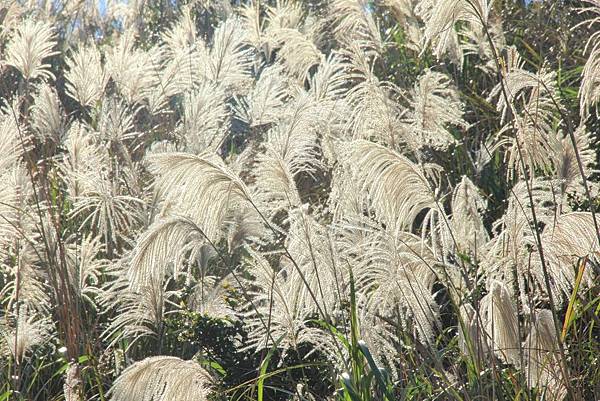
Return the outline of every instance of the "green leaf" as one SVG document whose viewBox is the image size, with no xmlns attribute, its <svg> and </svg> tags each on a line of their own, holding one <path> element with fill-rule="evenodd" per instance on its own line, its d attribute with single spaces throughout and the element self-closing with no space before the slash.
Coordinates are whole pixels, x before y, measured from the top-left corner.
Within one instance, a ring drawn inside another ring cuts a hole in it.
<svg viewBox="0 0 600 401">
<path fill-rule="evenodd" d="M 391 401 L 393 400 L 393 396 L 390 391 L 390 385 L 388 376 L 383 374 L 381 369 L 377 366 L 365 342 L 361 340 L 358 343 L 360 350 L 367 360 L 373 375 L 377 381 L 380 388 L 384 395 L 387 400 Z"/>
<path fill-rule="evenodd" d="M 265 380 L 269 362 L 275 352 L 278 348 L 279 343 L 281 342 L 284 336 L 282 335 L 273 345 L 261 363 L 260 370 L 259 379 L 257 384 L 258 386 L 258 401 L 263 401 L 264 393 L 264 380 Z"/>
</svg>

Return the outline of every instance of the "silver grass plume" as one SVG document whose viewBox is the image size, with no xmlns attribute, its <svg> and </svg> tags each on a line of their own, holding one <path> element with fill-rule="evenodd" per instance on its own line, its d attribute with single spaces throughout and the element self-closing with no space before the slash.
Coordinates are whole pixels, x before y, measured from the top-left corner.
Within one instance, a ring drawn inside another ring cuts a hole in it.
<svg viewBox="0 0 600 401">
<path fill-rule="evenodd" d="M 26 18 L 19 26 L 7 45 L 5 51 L 6 59 L 6 63 L 16 68 L 27 81 L 38 78 L 45 79 L 54 79 L 54 75 L 49 70 L 50 65 L 43 62 L 48 58 L 58 53 L 52 50 L 56 44 L 55 35 L 53 28 L 49 23 Z"/>
<path fill-rule="evenodd" d="M 66 151 L 59 163 L 59 175 L 66 184 L 69 196 L 75 199 L 93 190 L 95 178 L 99 171 L 107 170 L 109 165 L 109 157 L 107 149 L 99 144 L 95 136 L 86 129 L 85 126 L 77 122 L 73 122 L 63 139 L 62 144 Z"/>
<path fill-rule="evenodd" d="M 597 31 L 590 36 L 586 45 L 586 51 L 593 44 L 590 54 L 581 73 L 581 84 L 579 89 L 580 109 L 581 120 L 585 120 L 589 115 L 589 109 L 597 103 L 600 98 L 600 45 L 598 45 L 598 40 L 600 36 L 600 31 Z M 596 0 L 584 0 L 587 6 L 580 11 L 592 14 L 591 18 L 576 25 L 573 29 L 575 29 L 582 25 L 592 26 L 596 24 L 600 23 L 600 1 Z"/>
<path fill-rule="evenodd" d="M 356 218 L 361 219 L 364 215 L 364 196 L 361 192 L 361 188 L 362 184 L 353 179 L 353 173 L 348 169 L 338 165 L 333 171 L 331 185 L 331 189 L 327 205 L 331 212 L 335 222 L 341 222 Z M 343 160 L 343 151 L 342 155 L 341 159 Z"/>
<path fill-rule="evenodd" d="M 475 4 L 478 10 L 475 14 L 480 12 L 482 4 L 489 13 L 483 16 L 485 22 L 485 26 L 481 25 L 480 20 L 478 15 L 475 16 L 476 21 L 461 26 L 461 46 L 464 56 L 474 55 L 480 58 L 483 62 L 479 64 L 475 67 L 490 75 L 495 74 L 497 70 L 497 66 L 494 54 L 502 52 L 506 47 L 506 40 L 502 23 L 502 12 L 494 12 L 494 1 L 480 1 L 476 3 L 472 1 L 467 0 L 470 4 Z"/>
<path fill-rule="evenodd" d="M 185 5 L 182 9 L 180 17 L 174 26 L 163 34 L 162 37 L 169 54 L 174 55 L 182 51 L 193 47 L 196 43 L 197 38 L 195 20 L 191 7 Z"/>
<path fill-rule="evenodd" d="M 260 3 L 255 1 L 252 1 L 241 5 L 238 11 L 243 22 L 247 33 L 247 42 L 257 50 L 264 50 L 268 54 L 269 51 L 267 43 L 263 37 L 264 35 L 265 18 L 262 19 Z M 270 11 L 271 7 L 266 10 Z"/>
<path fill-rule="evenodd" d="M 102 98 L 109 76 L 101 61 L 101 55 L 95 44 L 87 46 L 82 46 L 72 53 L 70 57 L 66 59 L 66 64 L 69 70 L 65 72 L 66 84 L 66 91 L 67 95 L 79 102 L 80 105 L 84 107 L 94 106 L 96 102 Z"/>
<path fill-rule="evenodd" d="M 28 149 L 29 145 L 28 141 L 29 137 L 25 128 L 16 122 L 15 119 L 10 110 L 3 110 L 0 113 L 0 171 L 8 171 L 20 158 L 24 151 Z M 13 103 L 10 107 L 17 109 L 17 105 Z"/>
<path fill-rule="evenodd" d="M 482 319 L 478 316 L 476 311 L 471 304 L 465 303 L 460 308 L 459 338 L 458 339 L 460 350 L 466 355 L 470 355 L 476 363 L 481 363 L 490 352 L 487 340 L 482 329 L 483 324 Z"/>
<path fill-rule="evenodd" d="M 286 247 L 295 263 L 295 266 L 287 256 L 281 259 L 280 264 L 288 273 L 288 277 L 300 281 L 310 288 L 313 294 L 307 291 L 304 292 L 305 299 L 304 303 L 312 308 L 316 312 L 322 311 L 327 314 L 338 306 L 341 298 L 347 295 L 347 288 L 348 284 L 347 271 L 340 266 L 341 262 L 336 239 L 336 232 L 328 226 L 320 223 L 316 217 L 307 213 L 306 206 L 298 209 L 290 211 L 289 228 L 286 240 Z"/>
<path fill-rule="evenodd" d="M 165 202 L 165 211 L 169 210 L 173 213 L 189 217 L 204 233 L 209 239 L 214 240 L 222 235 L 224 219 L 228 211 L 248 202 L 250 198 L 250 192 L 242 180 L 226 166 L 224 162 L 216 155 L 208 153 L 197 155 L 182 153 L 161 153 L 148 156 L 151 170 L 156 176 L 156 188 L 159 195 Z"/>
<path fill-rule="evenodd" d="M 521 158 L 526 170 L 533 174 L 537 169 L 547 172 L 552 170 L 552 159 L 546 156 L 557 146 L 556 143 L 559 140 L 553 127 L 554 116 L 556 109 L 551 99 L 546 96 L 542 97 L 532 96 L 524 107 L 522 114 L 515 116 L 515 122 L 516 134 L 512 140 L 511 147 L 508 153 L 505 157 L 510 167 L 507 176 L 512 177 L 517 174 L 524 174 L 521 163 Z M 510 125 L 508 123 L 501 132 L 503 133 L 509 130 Z M 519 154 L 518 146 L 521 146 L 522 157 Z"/>
<path fill-rule="evenodd" d="M 152 75 L 152 80 L 146 92 L 148 108 L 151 113 L 156 114 L 166 111 L 168 101 L 172 97 L 188 91 L 191 86 L 198 80 L 196 67 L 200 62 L 197 57 L 197 53 L 190 48 L 179 49 L 173 52 L 165 46 L 161 46 L 157 52 L 158 61 L 156 66 L 158 70 Z"/>
<path fill-rule="evenodd" d="M 40 263 L 38 251 L 25 239 L 19 239 L 16 243 L 12 252 L 15 261 L 13 264 L 7 263 L 1 263 L 0 266 L 8 279 L 6 284 L 0 292 L 0 296 L 7 301 L 6 305 L 11 308 L 16 307 L 19 305 L 29 311 L 35 311 L 46 314 L 51 306 L 50 297 L 50 289 L 48 285 L 48 274 L 46 270 L 40 267 Z"/>
<path fill-rule="evenodd" d="M 506 85 L 507 99 L 502 95 L 502 87 L 501 83 L 497 83 L 488 96 L 490 102 L 496 95 L 498 99 L 496 106 L 497 111 L 502 112 L 501 121 L 505 122 L 512 110 L 515 106 L 514 101 L 518 96 L 523 97 L 527 94 L 526 90 L 539 84 L 534 74 L 524 69 L 525 63 L 515 46 L 510 46 L 506 48 L 500 63 L 504 84 Z"/>
<path fill-rule="evenodd" d="M 435 195 L 435 188 L 429 180 L 434 177 L 440 166 L 430 164 L 419 166 L 400 154 L 381 145 L 371 142 L 360 140 L 349 143 L 347 161 L 349 167 L 360 184 L 362 193 L 368 196 L 368 205 L 372 207 L 379 219 L 389 224 L 396 223 L 400 226 L 410 227 L 419 213 L 424 210 L 438 210 Z"/>
<path fill-rule="evenodd" d="M 135 32 L 132 30 L 125 30 L 122 34 L 116 46 L 110 48 L 106 53 L 106 62 L 105 67 L 107 72 L 116 84 L 117 88 L 129 105 L 141 104 L 145 98 L 148 91 L 155 82 L 155 77 L 159 69 L 156 61 L 159 60 L 157 48 L 152 48 L 147 52 L 135 47 Z"/>
<path fill-rule="evenodd" d="M 320 62 L 324 57 L 318 47 L 322 39 L 321 21 L 305 14 L 300 3 L 291 1 L 282 1 L 271 7 L 266 7 L 266 18 L 261 20 L 258 14 L 259 10 L 253 6 L 247 8 L 247 24 L 252 31 L 249 39 L 252 43 L 264 56 L 268 60 L 275 54 L 279 63 L 284 66 L 289 73 L 298 80 L 298 83 L 303 83 L 309 76 L 309 70 Z"/>
<path fill-rule="evenodd" d="M 87 190 L 75 199 L 73 208 L 69 213 L 70 218 L 79 217 L 84 218 L 79 227 L 90 225 L 95 233 L 102 234 L 105 244 L 117 245 L 120 240 L 126 237 L 141 218 L 140 208 L 144 203 L 140 198 L 121 193 L 123 186 L 115 179 L 109 179 L 106 173 L 101 174 L 87 182 Z"/>
<path fill-rule="evenodd" d="M 395 86 L 387 82 L 381 82 L 374 72 L 374 60 L 355 44 L 346 53 L 350 71 L 347 76 L 346 80 L 352 80 L 358 82 L 347 91 L 346 102 L 351 106 L 350 116 L 346 121 L 354 139 L 367 139 L 376 138 L 379 142 L 387 144 L 391 149 L 396 150 L 406 143 L 413 144 L 406 125 L 402 121 L 402 117 L 405 111 L 398 103 L 399 91 Z M 418 148 L 418 145 L 413 145 L 412 148 Z"/>
<path fill-rule="evenodd" d="M 233 280 L 229 276 L 221 280 L 213 276 L 205 276 L 193 287 L 193 293 L 188 300 L 190 309 L 207 316 L 219 318 L 226 320 L 229 319 L 233 320 L 236 319 L 234 312 L 227 302 L 228 292 L 228 288 L 233 288 L 232 284 Z"/>
<path fill-rule="evenodd" d="M 255 172 L 256 177 L 260 185 L 255 198 L 259 200 L 264 205 L 269 216 L 273 216 L 281 211 L 285 211 L 302 206 L 302 201 L 289 162 L 285 159 L 285 155 L 280 155 L 268 142 L 266 151 L 258 156 L 258 163 Z M 279 133 L 275 131 L 273 137 Z"/>
<path fill-rule="evenodd" d="M 461 251 L 468 251 L 474 254 L 489 240 L 489 235 L 483 223 L 481 215 L 486 209 L 487 203 L 484 198 L 480 195 L 479 190 L 471 180 L 467 177 L 463 176 L 460 182 L 454 189 L 452 199 L 452 215 L 450 224 L 454 238 Z"/>
<path fill-rule="evenodd" d="M 257 156 L 257 162 L 254 174 L 256 181 L 255 187 L 256 193 L 255 198 L 262 203 L 271 216 L 280 211 L 296 208 L 301 205 L 301 197 L 294 178 L 301 173 L 313 174 L 320 167 L 317 134 L 311 118 L 314 107 L 311 98 L 299 95 L 296 102 L 292 102 L 285 110 L 283 114 L 284 121 L 267 132 L 267 139 L 264 145 L 265 150 Z"/>
<path fill-rule="evenodd" d="M 298 78 L 300 84 L 309 77 L 309 70 L 321 62 L 324 56 L 318 48 L 316 44 L 319 39 L 317 34 L 316 27 L 310 27 L 305 32 L 291 28 L 270 28 L 267 32 L 269 41 L 275 49 L 278 49 L 278 58 L 290 73 L 292 75 Z"/>
<path fill-rule="evenodd" d="M 1 318 L 0 327 L 0 352 L 3 357 L 12 357 L 16 364 L 19 365 L 25 361 L 36 348 L 42 346 L 49 341 L 52 336 L 52 327 L 51 322 L 47 319 L 30 310 L 24 306 L 19 306 L 16 311 L 6 314 Z"/>
<path fill-rule="evenodd" d="M 582 78 L 581 85 L 579 89 L 580 105 L 580 111 L 582 119 L 586 118 L 589 114 L 589 109 L 599 101 L 600 97 L 600 46 L 596 45 L 592 50 L 584 67 L 582 73 Z"/>
<path fill-rule="evenodd" d="M 492 160 L 497 150 L 505 146 L 510 143 L 510 138 L 508 138 L 496 135 L 490 135 L 487 139 L 480 141 L 479 148 L 475 152 L 474 162 L 475 172 L 479 178 L 485 168 Z"/>
<path fill-rule="evenodd" d="M 191 251 L 198 248 L 193 244 L 220 240 L 227 233 L 229 247 L 237 247 L 249 237 L 261 235 L 262 222 L 255 210 L 250 197 L 250 192 L 241 179 L 216 155 L 204 154 L 199 156 L 182 153 L 157 153 L 149 156 L 151 168 L 157 175 L 156 187 L 160 198 L 164 199 L 163 216 L 180 216 L 179 221 L 186 224 L 170 224 L 173 228 L 177 227 L 178 243 L 189 238 L 197 238 L 189 243 Z M 143 270 L 145 265 L 152 266 L 154 261 L 145 257 L 139 261 L 135 255 L 134 264 L 136 271 L 139 267 Z M 158 269 L 164 269 L 165 265 L 159 265 Z M 152 251 L 152 255 L 162 255 Z M 156 245 L 150 245 L 151 250 Z M 188 237 L 189 233 L 194 237 Z"/>
<path fill-rule="evenodd" d="M 507 286 L 503 283 L 494 279 L 489 286 L 489 293 L 481 299 L 480 306 L 484 324 L 485 336 L 491 350 L 501 359 L 505 362 L 519 365 L 519 351 L 520 339 L 518 333 L 518 315 L 514 299 Z"/>
<path fill-rule="evenodd" d="M 440 58 L 448 53 L 453 61 L 462 68 L 463 58 L 463 53 L 456 28 L 457 22 L 464 22 L 471 25 L 479 26 L 488 24 L 493 2 L 486 0 L 468 1 L 470 0 L 421 0 L 416 8 L 416 14 L 422 18 L 425 24 L 424 34 L 424 39 L 425 45 L 431 44 L 435 55 Z"/>
<path fill-rule="evenodd" d="M 567 387 L 563 377 L 560 365 L 560 358 L 557 347 L 558 341 L 554 322 L 552 312 L 546 308 L 541 310 L 535 310 L 532 318 L 531 329 L 525 341 L 524 346 L 526 354 L 526 372 L 528 385 L 531 387 L 537 387 L 543 395 L 544 400 L 555 401 L 562 401 L 567 394 Z"/>
<path fill-rule="evenodd" d="M 123 143 L 125 140 L 134 139 L 143 134 L 135 130 L 135 117 L 141 108 L 129 106 L 116 96 L 114 97 L 107 97 L 103 98 L 98 108 L 94 109 L 92 113 L 97 121 L 97 130 L 93 131 L 101 141 L 117 144 L 118 152 L 125 160 L 126 164 L 129 164 L 129 149 L 126 149 Z"/>
<path fill-rule="evenodd" d="M 15 1 L 3 1 L 2 6 L 3 12 L 4 14 L 1 20 L 0 29 L 0 38 L 3 42 L 10 34 L 21 22 L 21 17 L 25 9 L 25 5 L 19 2 Z"/>
<path fill-rule="evenodd" d="M 13 167 L 8 167 L 0 173 L 0 247 L 18 242 L 23 237 L 32 232 L 32 224 L 33 220 L 29 212 L 28 204 L 33 194 L 33 188 L 25 167 L 16 163 Z"/>
<path fill-rule="evenodd" d="M 566 195 L 583 192 L 582 178 L 578 167 L 577 155 L 573 146 L 570 136 L 566 133 L 554 143 L 555 147 L 553 150 L 554 175 L 559 181 L 560 189 L 560 193 L 563 197 L 563 203 L 567 203 Z M 585 177 L 587 180 L 594 171 L 591 167 L 595 164 L 596 156 L 593 147 L 593 142 L 591 133 L 587 132 L 585 126 L 583 124 L 573 132 L 579 157 L 581 161 Z"/>
<path fill-rule="evenodd" d="M 266 30 L 277 29 L 301 29 L 304 22 L 307 17 L 303 9 L 301 4 L 293 0 L 285 0 L 279 2 L 273 6 L 268 6 L 266 9 L 266 23 L 267 25 Z"/>
<path fill-rule="evenodd" d="M 30 109 L 31 113 L 31 126 L 34 133 L 40 140 L 44 141 L 49 139 L 57 144 L 63 136 L 66 130 L 66 125 L 63 108 L 55 89 L 49 85 L 45 84 L 40 86 L 37 93 L 34 98 L 34 102 Z"/>
<path fill-rule="evenodd" d="M 496 109 L 503 114 L 501 121 L 505 124 L 500 132 L 504 133 L 514 128 L 516 132 L 508 134 L 511 138 L 511 146 L 505 157 L 510 167 L 508 173 L 509 179 L 515 174 L 523 174 L 521 162 L 526 170 L 532 173 L 537 169 L 550 170 L 552 159 L 546 156 L 552 151 L 558 138 L 554 126 L 555 116 L 557 112 L 554 100 L 559 98 L 556 81 L 556 73 L 543 67 L 535 74 L 523 68 L 524 64 L 515 48 L 509 48 L 506 56 L 502 62 L 502 81 L 493 88 L 488 97 L 488 101 L 498 98 Z"/>
<path fill-rule="evenodd" d="M 65 374 L 65 378 L 63 386 L 63 392 L 65 401 L 82 401 L 81 393 L 82 395 L 82 381 L 80 375 L 80 368 L 77 362 L 69 362 L 68 367 Z"/>
<path fill-rule="evenodd" d="M 183 94 L 183 110 L 182 121 L 178 126 L 176 131 L 177 135 L 181 137 L 187 151 L 193 153 L 199 154 L 209 151 L 217 151 L 222 142 L 226 132 L 227 124 L 229 117 L 229 111 L 226 105 L 226 95 L 222 87 L 206 82 L 204 82 L 194 89 Z"/>
<path fill-rule="evenodd" d="M 123 371 L 114 383 L 109 393 L 111 401 L 207 401 L 209 396 L 212 380 L 207 372 L 196 362 L 191 360 L 185 361 L 175 357 L 163 356 L 154 356 L 135 363 Z"/>
<path fill-rule="evenodd" d="M 265 225 L 264 217 L 257 213 L 253 206 L 245 205 L 239 209 L 231 210 L 228 214 L 225 220 L 225 233 L 228 251 L 231 253 L 248 243 L 265 244 L 267 239 L 272 239 L 273 235 L 272 229 L 282 231 L 272 222 L 270 228 Z M 263 209 L 265 208 L 261 207 L 261 214 Z M 260 203 L 255 200 L 258 205 Z"/>
<path fill-rule="evenodd" d="M 138 168 L 131 155 L 138 149 L 135 145 L 139 145 L 139 140 L 143 133 L 136 130 L 135 118 L 142 108 L 137 106 L 129 106 L 116 96 L 103 99 L 98 107 L 92 110 L 92 117 L 96 123 L 96 129 L 91 132 L 95 138 L 95 142 L 100 146 L 104 153 L 108 153 L 110 162 L 102 172 L 108 174 L 101 177 L 114 184 L 120 194 L 129 195 L 142 201 L 143 192 L 139 185 Z"/>
<path fill-rule="evenodd" d="M 439 310 L 432 291 L 436 275 L 434 268 L 436 261 L 432 252 L 419 237 L 410 233 L 397 231 L 387 232 L 383 230 L 371 228 L 365 242 L 357 245 L 354 251 L 348 249 L 349 254 L 358 253 L 355 271 L 358 289 L 364 295 L 366 307 L 370 315 L 394 319 L 398 314 L 401 322 L 413 322 L 406 329 L 412 330 L 420 340 L 429 345 L 434 345 L 436 330 L 440 327 Z"/>
<path fill-rule="evenodd" d="M 228 93 L 233 92 L 245 91 L 248 87 L 251 79 L 250 72 L 252 49 L 247 46 L 246 41 L 246 32 L 243 24 L 240 18 L 232 16 L 220 24 L 215 31 L 211 47 L 207 57 L 204 57 L 203 70 L 204 77 L 214 84 L 220 86 Z"/>
<path fill-rule="evenodd" d="M 153 224 L 139 237 L 135 246 L 131 252 L 127 274 L 130 286 L 134 291 L 161 281 L 166 277 L 177 277 L 179 273 L 185 251 L 196 249 L 196 256 L 205 240 L 194 223 L 183 218 L 175 217 L 157 221 Z"/>
<path fill-rule="evenodd" d="M 342 102 L 347 92 L 347 79 L 349 79 L 348 69 L 350 67 L 342 55 L 337 53 L 333 53 L 328 57 L 322 61 L 315 73 L 311 76 L 310 83 L 310 93 L 320 105 L 328 104 L 324 102 Z"/>
<path fill-rule="evenodd" d="M 364 342 L 368 347 L 377 366 L 385 367 L 395 381 L 401 374 L 395 364 L 400 357 L 397 345 L 402 342 L 397 333 L 396 328 L 390 321 L 372 313 L 374 311 L 365 306 L 366 301 L 363 294 L 357 294 L 358 314 L 360 337 L 359 343 Z M 342 366 L 340 362 L 337 362 L 336 366 Z M 335 361 L 334 356 L 329 357 Z M 346 352 L 345 347 L 341 352 Z M 410 327 L 410 329 L 415 329 L 415 327 Z M 332 353 L 333 349 L 328 352 Z M 414 326 L 418 326 L 417 322 Z"/>
<path fill-rule="evenodd" d="M 283 109 L 285 100 L 289 97 L 289 89 L 281 66 L 277 64 L 264 68 L 254 87 L 247 97 L 238 99 L 242 107 L 238 107 L 238 116 L 241 120 L 246 122 L 252 127 L 258 127 L 276 122 L 281 114 Z"/>
<path fill-rule="evenodd" d="M 312 344 L 314 351 L 320 350 L 324 351 L 331 347 L 330 338 L 324 330 L 308 324 L 315 312 L 315 305 L 308 293 L 307 287 L 296 270 L 290 264 L 283 269 L 278 271 L 271 266 L 264 255 L 248 248 L 249 256 L 245 262 L 252 277 L 248 284 L 252 286 L 253 302 L 257 309 L 258 313 L 248 304 L 244 320 L 248 331 L 248 340 L 242 349 L 254 349 L 258 351 L 273 347 L 273 341 L 279 340 L 278 346 L 285 356 L 289 350 L 297 350 L 301 344 Z"/>
<path fill-rule="evenodd" d="M 344 44 L 358 43 L 361 48 L 368 51 L 373 51 L 377 53 L 382 53 L 386 46 L 386 42 L 381 33 L 378 23 L 375 19 L 374 14 L 370 9 L 371 6 L 368 1 L 362 0 L 333 0 L 330 4 L 329 14 L 334 23 L 333 32 L 336 37 Z"/>
<path fill-rule="evenodd" d="M 113 273 L 117 278 L 108 284 L 101 299 L 105 312 L 114 311 L 113 318 L 102 334 L 102 338 L 108 341 L 110 348 L 124 339 L 129 340 L 127 350 L 134 346 L 139 341 L 147 337 L 159 338 L 166 316 L 180 309 L 172 300 L 177 293 L 166 289 L 169 281 L 150 282 L 131 288 L 125 271 L 116 268 Z"/>
<path fill-rule="evenodd" d="M 228 251 L 232 252 L 248 243 L 265 244 L 266 241 L 271 240 L 274 233 L 271 229 L 278 230 L 277 226 L 272 221 L 270 229 L 265 223 L 264 219 L 268 219 L 268 215 L 266 211 L 268 210 L 255 193 L 252 203 L 244 203 L 238 208 L 229 210 L 224 220 L 225 235 L 227 242 Z M 258 214 L 253 204 L 261 211 Z"/>
<path fill-rule="evenodd" d="M 459 98 L 457 91 L 451 86 L 449 77 L 444 74 L 427 70 L 418 80 L 411 92 L 411 111 L 406 118 L 413 131 L 419 138 L 419 148 L 428 147 L 438 150 L 446 150 L 450 145 L 455 144 L 456 140 L 448 130 L 450 126 L 466 129 L 468 125 L 462 117 L 463 113 L 463 105 Z"/>
<path fill-rule="evenodd" d="M 315 73 L 311 76 L 309 96 L 313 99 L 315 106 L 312 110 L 317 118 L 321 149 L 323 161 L 328 167 L 332 167 L 338 160 L 340 151 L 338 141 L 347 135 L 344 128 L 346 117 L 350 111 L 349 105 L 346 101 L 346 96 L 348 89 L 347 84 L 349 77 L 349 66 L 342 54 L 332 53 L 326 59 L 322 61 Z"/>
<path fill-rule="evenodd" d="M 539 256 L 528 251 L 528 247 L 535 247 L 535 234 L 530 223 L 532 219 L 531 208 L 535 208 L 538 220 L 547 227 L 552 227 L 557 217 L 556 198 L 555 190 L 556 184 L 551 181 L 536 179 L 529 183 L 533 203 L 530 202 L 528 187 L 525 182 L 521 181 L 514 185 L 508 200 L 508 206 L 505 213 L 499 220 L 495 222 L 492 231 L 497 233 L 485 247 L 485 255 L 480 259 L 487 276 L 501 280 L 506 277 L 512 277 L 515 267 L 517 272 L 515 279 L 519 289 L 518 293 L 522 298 L 525 309 L 529 303 L 527 296 L 527 288 L 531 288 L 531 283 L 527 286 L 525 282 L 525 277 L 530 277 L 540 285 L 539 289 L 545 288 L 545 279 L 543 270 L 539 262 Z M 540 297 L 547 297 L 546 291 L 538 291 L 536 295 Z"/>
<path fill-rule="evenodd" d="M 578 262 L 587 258 L 592 260 L 597 259 L 597 254 L 600 249 L 591 214 L 587 212 L 573 212 L 559 215 L 553 224 L 546 226 L 541 237 L 543 245 L 551 287 L 555 299 L 563 300 L 571 295 L 576 276 L 574 266 L 578 266 Z M 590 265 L 583 265 L 584 270 L 581 285 L 586 288 L 592 285 L 596 277 Z M 538 275 L 541 282 L 543 272 L 538 257 L 532 260 L 533 269 Z"/>
<path fill-rule="evenodd" d="M 96 308 L 96 296 L 101 294 L 100 284 L 102 275 L 110 266 L 107 260 L 104 259 L 99 255 L 106 250 L 99 237 L 94 237 L 89 234 L 77 241 L 73 239 L 66 244 L 65 257 L 69 276 L 69 280 L 75 294 L 90 305 Z"/>
</svg>

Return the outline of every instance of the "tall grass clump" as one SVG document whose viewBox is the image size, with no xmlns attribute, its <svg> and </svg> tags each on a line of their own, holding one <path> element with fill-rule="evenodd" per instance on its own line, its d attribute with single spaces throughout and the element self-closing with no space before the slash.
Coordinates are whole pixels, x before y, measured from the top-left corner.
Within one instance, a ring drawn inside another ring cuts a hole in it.
<svg viewBox="0 0 600 401">
<path fill-rule="evenodd" d="M 1 0 L 0 13 L 0 400 L 131 401 L 213 400 L 301 401 L 442 400 L 585 401 L 600 400 L 600 231 L 599 200 L 600 2 L 596 0 L 523 1 L 519 0 L 204 0 L 88 2 Z"/>
</svg>

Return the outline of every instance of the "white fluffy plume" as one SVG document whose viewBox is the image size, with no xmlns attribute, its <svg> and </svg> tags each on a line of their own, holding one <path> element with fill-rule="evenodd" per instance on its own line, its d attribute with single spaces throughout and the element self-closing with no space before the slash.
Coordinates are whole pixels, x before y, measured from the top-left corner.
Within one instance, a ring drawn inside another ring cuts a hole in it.
<svg viewBox="0 0 600 401">
<path fill-rule="evenodd" d="M 210 385 L 212 381 L 209 375 L 196 361 L 185 361 L 175 357 L 161 356 L 155 356 L 135 363 L 129 367 L 118 377 L 110 391 L 110 401 L 167 401 L 171 400 L 190 401 L 203 401 L 208 400 Z"/>
</svg>

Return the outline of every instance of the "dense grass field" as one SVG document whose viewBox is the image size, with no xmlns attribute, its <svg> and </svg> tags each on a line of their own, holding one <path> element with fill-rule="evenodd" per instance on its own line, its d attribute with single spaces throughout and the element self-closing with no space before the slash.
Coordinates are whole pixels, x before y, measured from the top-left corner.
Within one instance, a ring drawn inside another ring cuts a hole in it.
<svg viewBox="0 0 600 401">
<path fill-rule="evenodd" d="M 600 1 L 439 0 L 0 0 L 0 400 L 99 401 L 585 401 L 600 401 L 600 228 L 599 202 Z"/>
</svg>

